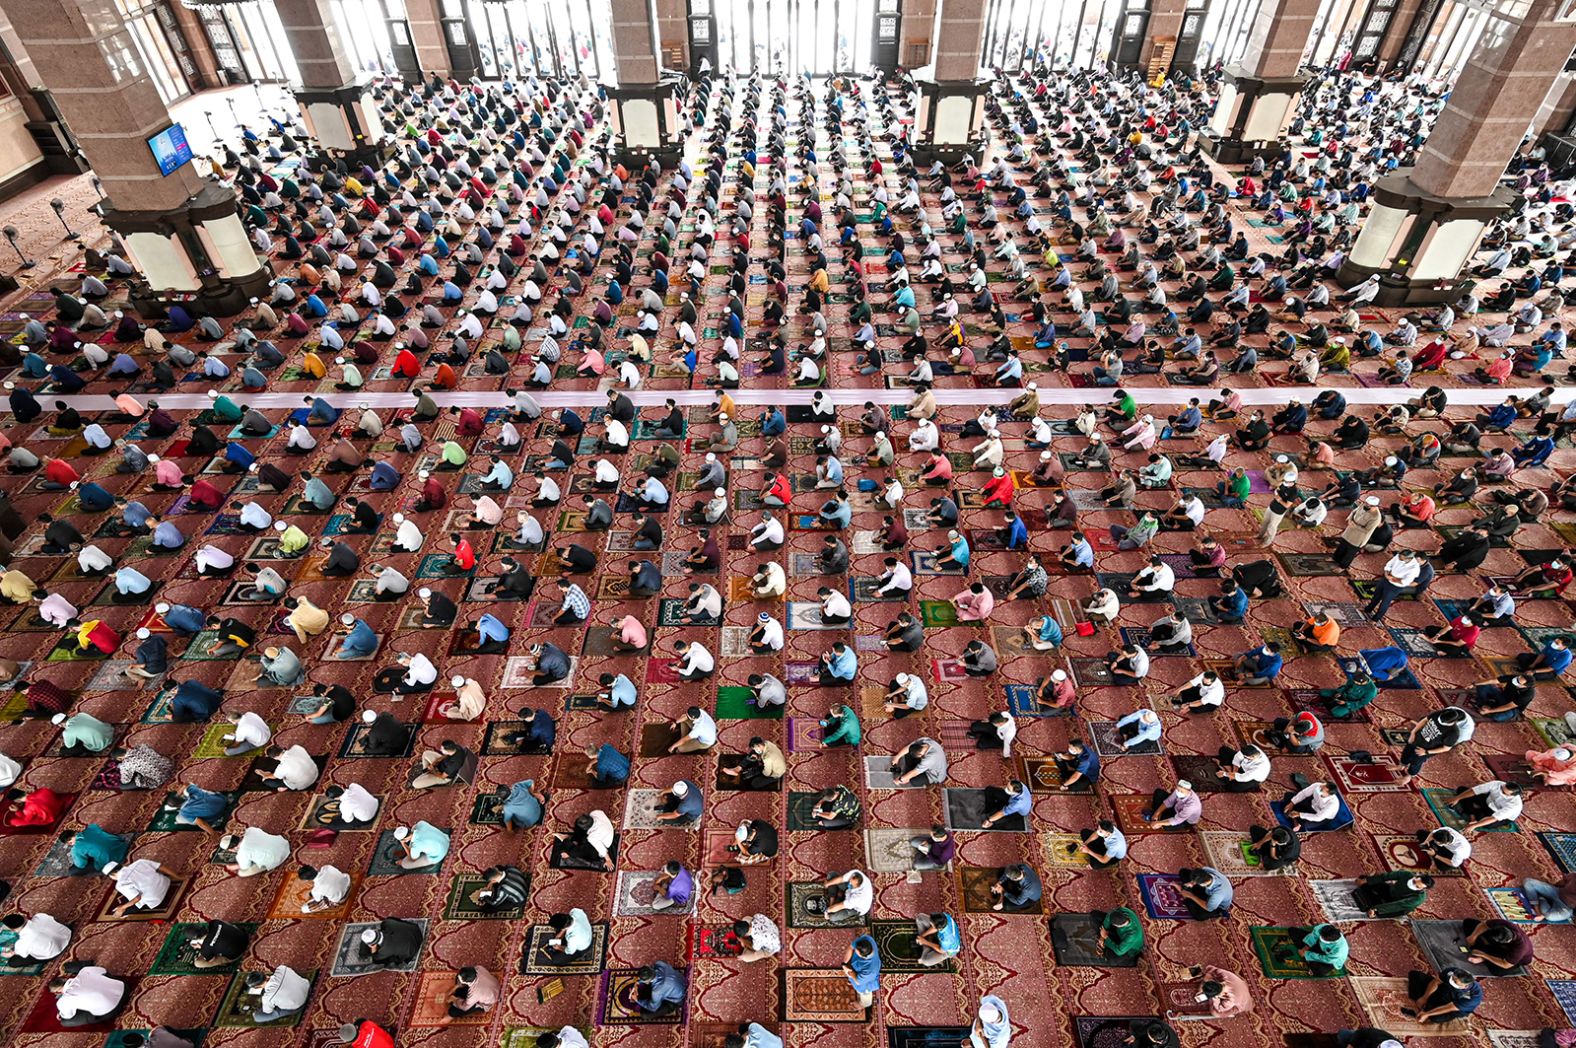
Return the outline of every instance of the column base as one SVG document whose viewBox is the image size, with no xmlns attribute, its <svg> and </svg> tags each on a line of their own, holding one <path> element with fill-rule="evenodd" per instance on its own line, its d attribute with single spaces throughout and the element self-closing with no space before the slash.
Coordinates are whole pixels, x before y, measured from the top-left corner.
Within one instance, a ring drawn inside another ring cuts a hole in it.
<svg viewBox="0 0 1576 1048">
<path fill-rule="evenodd" d="M 169 306 L 179 303 L 211 315 L 234 315 L 247 307 L 250 298 L 263 295 L 273 277 L 272 270 L 257 257 L 245 228 L 237 214 L 235 192 L 218 183 L 209 183 L 181 207 L 171 211 L 147 211 L 117 208 L 107 200 L 101 210 L 104 223 L 118 235 L 140 276 L 130 295 L 133 306 L 144 316 L 164 316 Z"/>
<path fill-rule="evenodd" d="M 294 93 L 306 126 L 325 152 L 376 167 L 388 158 L 390 147 L 377 102 L 372 96 L 370 81 L 364 81 L 335 88 L 299 88 Z"/>
<path fill-rule="evenodd" d="M 1375 304 L 1388 307 L 1434 305 L 1455 300 L 1476 282 L 1463 272 L 1488 226 L 1517 205 L 1517 194 L 1508 187 L 1499 187 L 1491 196 L 1472 198 L 1446 198 L 1427 192 L 1413 183 L 1408 173 L 1383 178 L 1375 185 L 1372 210 L 1336 279 L 1347 288 L 1378 273 L 1380 289 Z"/>
<path fill-rule="evenodd" d="M 684 74 L 664 71 L 655 85 L 604 83 L 613 134 L 613 158 L 632 170 L 642 167 L 650 160 L 655 160 L 665 168 L 675 166 L 683 154 L 685 133 L 684 118 L 678 96 L 678 86 Z"/>
<path fill-rule="evenodd" d="M 939 160 L 945 164 L 957 163 L 967 154 L 979 160 L 983 158 L 986 141 L 983 129 L 985 102 L 990 83 L 984 80 L 940 81 L 928 76 L 915 75 L 920 95 L 915 110 L 913 145 L 910 151 L 916 165 L 927 166 Z"/>
<path fill-rule="evenodd" d="M 1224 165 L 1244 163 L 1260 156 L 1278 155 L 1284 148 L 1283 132 L 1291 121 L 1307 77 L 1303 75 L 1281 78 L 1267 78 L 1251 75 L 1238 65 L 1228 65 L 1224 71 L 1224 79 L 1215 113 L 1208 127 L 1199 132 L 1200 149 Z"/>
</svg>

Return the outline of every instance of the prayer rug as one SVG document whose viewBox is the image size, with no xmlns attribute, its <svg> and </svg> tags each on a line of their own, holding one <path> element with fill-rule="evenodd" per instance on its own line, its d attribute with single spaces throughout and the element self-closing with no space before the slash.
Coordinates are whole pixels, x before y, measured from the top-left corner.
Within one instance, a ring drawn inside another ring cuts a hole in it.
<svg viewBox="0 0 1576 1048">
<path fill-rule="evenodd" d="M 983 820 L 1001 809 L 999 804 L 992 804 L 989 790 L 952 787 L 943 789 L 945 816 L 945 824 L 950 831 L 967 830 L 1001 832 L 1028 832 L 1028 823 L 1026 817 L 1021 815 L 1008 816 L 987 827 Z"/>
<path fill-rule="evenodd" d="M 1194 832 L 1191 826 L 1178 826 L 1162 827 L 1148 822 L 1142 818 L 1142 812 L 1151 809 L 1151 797 L 1147 794 L 1117 794 L 1108 796 L 1119 828 L 1128 836 L 1160 833 L 1181 834 Z"/>
<path fill-rule="evenodd" d="M 1521 888 L 1512 886 L 1485 888 L 1485 892 L 1501 916 L 1506 920 L 1518 923 L 1559 924 L 1571 924 L 1570 918 L 1560 921 L 1534 920 L 1535 909 Z"/>
<path fill-rule="evenodd" d="M 785 908 L 787 917 L 786 923 L 789 928 L 824 928 L 867 927 L 869 923 L 868 915 L 855 915 L 847 911 L 838 919 L 827 919 L 824 910 L 826 890 L 821 881 L 810 882 L 789 882 L 786 886 Z"/>
<path fill-rule="evenodd" d="M 524 905 L 500 909 L 488 909 L 476 901 L 474 896 L 487 883 L 487 878 L 479 874 L 459 873 L 453 879 L 443 913 L 444 919 L 465 921 L 484 920 L 517 920 L 524 915 Z M 527 872 L 528 890 L 530 874 Z"/>
<path fill-rule="evenodd" d="M 1104 659 L 1090 658 L 1070 658 L 1068 667 L 1074 683 L 1081 688 L 1108 686 L 1113 685 L 1114 679 Z"/>
<path fill-rule="evenodd" d="M 96 920 L 103 922 L 162 922 L 178 911 L 186 888 L 190 882 L 190 877 L 170 877 L 171 882 L 164 899 L 158 907 L 147 909 L 138 906 L 119 916 L 112 914 L 111 909 L 125 900 L 112 886 L 99 909 Z"/>
<path fill-rule="evenodd" d="M 639 969 L 617 968 L 603 973 L 600 981 L 594 1023 L 599 1026 L 681 1025 L 686 1022 L 688 1000 L 676 1007 L 670 1007 L 658 1013 L 645 1010 L 638 1005 Z"/>
<path fill-rule="evenodd" d="M 783 1020 L 789 1022 L 814 1023 L 861 1023 L 867 1021 L 868 1011 L 859 1004 L 858 997 L 841 969 L 784 969 L 782 973 L 783 985 Z"/>
<path fill-rule="evenodd" d="M 1421 790 L 1423 798 L 1442 826 L 1460 830 L 1465 826 L 1466 820 L 1448 802 L 1458 791 L 1449 788 L 1429 787 Z M 1491 825 L 1480 828 L 1477 832 L 1520 832 L 1520 826 L 1515 820 L 1507 823 L 1502 821 Z"/>
<path fill-rule="evenodd" d="M 1339 787 L 1342 792 L 1404 792 L 1410 787 L 1401 785 L 1398 781 L 1402 770 L 1400 764 L 1387 754 L 1374 755 L 1372 760 L 1364 762 L 1357 761 L 1348 756 L 1325 753 L 1323 757 Z"/>
<path fill-rule="evenodd" d="M 1038 900 L 1020 909 L 1011 909 L 1004 907 L 999 911 L 993 910 L 997 899 L 989 891 L 997 881 L 998 872 L 997 868 L 987 868 L 960 866 L 957 871 L 957 884 L 963 912 L 982 914 L 989 913 L 1038 915 L 1043 913 L 1043 900 Z"/>
<path fill-rule="evenodd" d="M 1276 555 L 1287 574 L 1293 577 L 1320 577 L 1345 575 L 1346 571 L 1328 554 L 1309 554 L 1282 552 Z"/>
<path fill-rule="evenodd" d="M 1392 870 L 1420 870 L 1428 872 L 1436 878 L 1445 877 L 1462 877 L 1466 874 L 1460 869 L 1437 869 L 1431 858 L 1425 856 L 1420 850 L 1415 836 L 1408 834 L 1393 835 L 1389 834 L 1375 834 L 1373 839 L 1387 867 Z"/>
<path fill-rule="evenodd" d="M 883 827 L 864 830 L 868 868 L 875 873 L 905 873 L 913 868 L 913 860 L 916 853 L 910 841 L 915 837 L 928 835 L 928 828 Z"/>
<path fill-rule="evenodd" d="M 1340 978 L 1344 976 L 1344 972 L 1327 976 L 1315 974 L 1307 963 L 1300 955 L 1302 929 L 1280 926 L 1258 926 L 1250 929 L 1253 945 L 1263 972 L 1266 977 L 1274 979 L 1313 979 Z"/>
<path fill-rule="evenodd" d="M 1450 967 L 1458 967 L 1479 978 L 1515 977 L 1528 974 L 1524 965 L 1505 970 L 1469 961 L 1462 921 L 1413 920 L 1409 924 L 1420 946 L 1436 972 L 1441 972 Z"/>
<path fill-rule="evenodd" d="M 1339 809 L 1336 816 L 1323 822 L 1304 824 L 1300 832 L 1305 833 L 1338 831 L 1348 828 L 1353 824 L 1354 817 L 1343 796 L 1339 801 Z M 1281 801 L 1273 801 L 1270 806 L 1279 824 L 1288 828 L 1292 828 L 1285 814 L 1285 803 Z"/>
<path fill-rule="evenodd" d="M 1299 712 L 1306 710 L 1312 712 L 1322 720 L 1327 722 L 1353 724 L 1362 723 L 1371 723 L 1371 718 L 1367 709 L 1363 709 L 1345 718 L 1334 718 L 1329 711 L 1329 700 L 1319 695 L 1322 689 L 1310 688 L 1286 689 L 1285 695 L 1293 710 Z"/>
<path fill-rule="evenodd" d="M 1548 832 L 1538 832 L 1538 839 L 1558 864 L 1561 869 L 1567 872 L 1576 871 L 1576 833 Z"/>
<path fill-rule="evenodd" d="M 245 971 L 234 976 L 212 1024 L 216 1028 L 291 1028 L 299 1025 L 306 1013 L 306 1009 L 290 1013 L 265 1023 L 256 1022 L 255 1015 L 258 1009 L 260 998 L 247 992 Z M 297 972 L 315 986 L 318 973 L 317 968 Z"/>
<path fill-rule="evenodd" d="M 870 935 L 876 942 L 882 965 L 882 974 L 916 974 L 933 972 L 952 973 L 957 971 L 957 963 L 950 959 L 938 965 L 928 966 L 920 963 L 921 949 L 917 942 L 917 927 L 913 920 L 876 920 L 871 922 Z"/>
<path fill-rule="evenodd" d="M 1200 834 L 1208 864 L 1230 877 L 1288 877 L 1295 873 L 1295 866 L 1275 870 L 1266 870 L 1257 855 L 1248 849 L 1249 839 L 1239 831 L 1204 831 Z"/>
<path fill-rule="evenodd" d="M 659 909 L 652 906 L 652 902 L 659 896 L 654 884 L 663 871 L 655 870 L 647 871 L 625 870 L 618 872 L 614 895 L 614 912 L 616 916 L 627 917 L 635 916 L 646 917 L 659 915 L 672 916 L 688 915 L 695 911 L 695 896 L 686 905 Z"/>
<path fill-rule="evenodd" d="M 693 830 L 697 827 L 692 823 L 659 821 L 657 817 L 660 813 L 658 807 L 665 791 L 660 789 L 631 789 L 627 799 L 623 825 L 623 829 L 652 830 Z"/>
<path fill-rule="evenodd" d="M 520 972 L 532 975 L 594 975 L 603 971 L 608 943 L 608 925 L 604 923 L 592 923 L 593 943 L 584 950 L 564 960 L 553 959 L 544 952 L 544 946 L 560 934 L 547 924 L 535 924 L 530 927 L 524 944 Z"/>
<path fill-rule="evenodd" d="M 1080 784 L 1067 791 L 1062 790 L 1063 778 L 1061 770 L 1053 757 L 1021 756 L 1015 758 L 1015 765 L 1019 779 L 1030 787 L 1031 792 L 1059 794 L 1064 792 L 1069 793 L 1088 793 L 1090 788 Z"/>
<path fill-rule="evenodd" d="M 1074 1032 L 1078 1048 L 1122 1048 L 1130 1043 L 1133 1025 L 1138 1022 L 1155 1022 L 1159 1017 L 1151 1016 L 1113 1016 L 1109 1017 L 1081 1016 L 1074 1017 Z"/>
<path fill-rule="evenodd" d="M 787 752 L 811 752 L 820 750 L 824 730 L 816 718 L 790 717 L 786 719 L 787 727 Z"/>
<path fill-rule="evenodd" d="M 406 1024 L 409 1028 L 446 1028 L 452 1026 L 480 1026 L 490 1024 L 492 1017 L 490 1008 L 452 1018 L 449 1013 L 456 974 L 454 970 L 420 972 L 415 984 L 406 986 L 401 995 L 415 1000 Z"/>
<path fill-rule="evenodd" d="M 240 964 L 240 959 L 225 965 L 213 967 L 199 967 L 195 962 L 198 958 L 198 950 L 191 945 L 193 939 L 202 940 L 208 927 L 206 922 L 182 922 L 173 924 L 160 950 L 148 969 L 148 975 L 198 975 L 230 973 Z M 250 936 L 257 928 L 256 923 L 243 923 L 236 925 Z"/>
<path fill-rule="evenodd" d="M 337 906 L 307 912 L 302 909 L 311 900 L 312 882 L 301 880 L 293 869 L 286 876 L 276 894 L 268 912 L 268 918 L 272 920 L 339 920 L 348 913 L 353 901 L 357 898 L 361 881 L 360 873 L 350 872 L 351 882 L 344 902 Z"/>
<path fill-rule="evenodd" d="M 1100 939 L 1101 924 L 1091 915 L 1082 913 L 1063 913 L 1052 917 L 1050 924 L 1050 936 L 1057 966 L 1065 967 L 1132 968 L 1139 964 L 1141 953 L 1118 957 L 1110 954 L 1102 945 Z"/>
<path fill-rule="evenodd" d="M 1119 745 L 1119 735 L 1116 721 L 1104 721 L 1092 720 L 1087 722 L 1089 738 L 1102 760 L 1107 760 L 1130 756 L 1141 756 L 1164 755 L 1164 749 L 1159 741 L 1148 741 L 1132 746 L 1125 750 Z"/>
<path fill-rule="evenodd" d="M 1483 754 L 1482 758 L 1487 769 L 1489 778 L 1515 784 L 1528 789 L 1536 788 L 1541 790 L 1562 788 L 1542 786 L 1541 781 L 1532 777 L 1530 764 L 1522 757 L 1511 754 Z"/>
<path fill-rule="evenodd" d="M 888 1025 L 887 1030 L 888 1039 L 886 1048 L 962 1048 L 968 1043 L 972 1027 L 897 1027 Z"/>
<path fill-rule="evenodd" d="M 766 719 L 782 719 L 784 715 L 784 707 L 779 705 L 760 707 L 751 703 L 753 690 L 744 686 L 723 685 L 718 688 L 715 716 L 717 720 Z"/>
<path fill-rule="evenodd" d="M 402 843 L 395 836 L 396 831 L 391 829 L 381 833 L 375 846 L 368 866 L 367 875 L 373 877 L 385 876 L 390 877 L 421 875 L 435 875 L 442 870 L 448 859 L 448 854 L 438 863 L 407 870 L 398 863 L 403 853 Z M 447 831 L 447 827 L 438 827 Z"/>
<path fill-rule="evenodd" d="M 1141 874 L 1138 878 L 1141 897 L 1149 917 L 1156 920 L 1192 920 L 1179 889 L 1180 879 L 1174 874 Z"/>
<path fill-rule="evenodd" d="M 1060 718 L 1073 716 L 1074 711 L 1072 706 L 1059 708 L 1041 705 L 1037 699 L 1037 689 L 1034 685 L 1022 684 L 1006 684 L 1005 689 L 1008 710 L 1016 717 L 1049 718 Z"/>
<path fill-rule="evenodd" d="M 417 732 L 415 725 L 405 724 L 406 734 L 406 743 L 401 752 L 386 754 L 369 754 L 364 751 L 364 740 L 368 725 L 361 723 L 353 723 L 338 753 L 340 758 L 408 758 L 413 752 Z"/>
<path fill-rule="evenodd" d="M 182 823 L 177 821 L 178 811 L 161 806 L 155 814 L 147 827 L 147 832 L 201 832 L 202 828 L 194 823 Z M 238 794 L 231 792 L 224 792 L 220 794 L 226 798 L 227 806 L 224 812 L 216 818 L 207 820 L 214 830 L 222 830 L 228 822 L 233 813 Z"/>
<path fill-rule="evenodd" d="M 734 933 L 732 922 L 707 923 L 699 921 L 691 921 L 687 923 L 686 938 L 686 959 L 690 961 L 699 960 L 720 960 L 739 956 L 745 948 L 742 940 Z"/>
<path fill-rule="evenodd" d="M 1335 880 L 1310 880 L 1303 882 L 1308 885 L 1329 921 L 1337 923 L 1372 920 L 1365 911 L 1354 903 L 1353 894 L 1358 885 L 1356 879 L 1339 879 Z"/>
</svg>

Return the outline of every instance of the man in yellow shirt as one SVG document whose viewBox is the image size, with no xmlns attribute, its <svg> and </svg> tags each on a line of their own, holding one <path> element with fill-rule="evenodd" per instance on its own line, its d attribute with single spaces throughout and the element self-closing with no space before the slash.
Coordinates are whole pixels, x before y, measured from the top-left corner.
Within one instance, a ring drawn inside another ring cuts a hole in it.
<svg viewBox="0 0 1576 1048">
<path fill-rule="evenodd" d="M 285 622 L 294 632 L 300 642 L 305 645 L 309 638 L 323 633 L 329 625 L 329 614 L 303 597 L 288 597 L 283 602 L 284 606 L 290 610 Z"/>
</svg>

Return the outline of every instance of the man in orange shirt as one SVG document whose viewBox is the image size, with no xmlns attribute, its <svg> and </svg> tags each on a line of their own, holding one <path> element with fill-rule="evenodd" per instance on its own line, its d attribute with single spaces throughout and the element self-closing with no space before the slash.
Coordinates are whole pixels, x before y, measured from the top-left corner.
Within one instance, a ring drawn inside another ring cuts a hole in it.
<svg viewBox="0 0 1576 1048">
<path fill-rule="evenodd" d="M 1311 650 L 1333 650 L 1339 642 L 1341 632 L 1339 624 L 1324 611 L 1321 610 L 1293 626 L 1292 635 L 1305 647 Z"/>
</svg>

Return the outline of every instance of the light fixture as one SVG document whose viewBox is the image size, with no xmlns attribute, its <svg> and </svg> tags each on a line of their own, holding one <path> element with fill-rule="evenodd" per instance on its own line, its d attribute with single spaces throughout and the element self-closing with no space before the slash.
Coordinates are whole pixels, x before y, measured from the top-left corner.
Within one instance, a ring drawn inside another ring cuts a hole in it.
<svg viewBox="0 0 1576 1048">
<path fill-rule="evenodd" d="M 50 200 L 50 206 L 56 214 L 66 234 L 66 238 L 73 241 L 80 240 L 80 235 L 71 229 L 64 216 L 66 205 L 60 198 Z"/>
<path fill-rule="evenodd" d="M 21 269 L 29 269 L 34 267 L 35 262 L 27 258 L 15 241 L 18 231 L 16 226 L 6 225 L 0 231 L 4 236 L 21 261 Z"/>
</svg>

